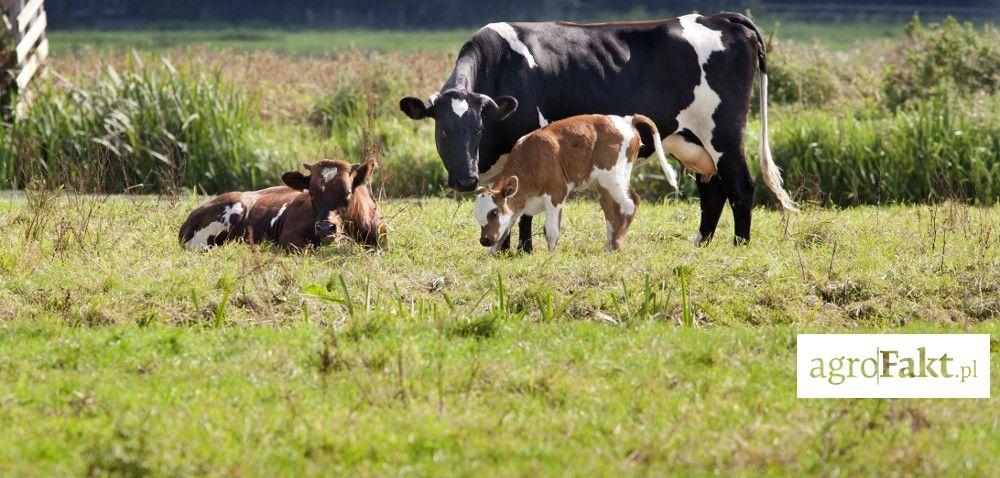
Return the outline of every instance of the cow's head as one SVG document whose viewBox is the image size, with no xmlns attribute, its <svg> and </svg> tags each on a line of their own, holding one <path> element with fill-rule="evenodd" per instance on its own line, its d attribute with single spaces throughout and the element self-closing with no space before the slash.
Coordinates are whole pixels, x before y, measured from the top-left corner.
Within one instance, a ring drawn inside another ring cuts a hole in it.
<svg viewBox="0 0 1000 478">
<path fill-rule="evenodd" d="M 515 212 L 508 203 L 508 199 L 518 192 L 519 179 L 515 176 L 499 179 L 491 189 L 484 189 L 480 191 L 476 198 L 474 215 L 481 226 L 480 244 L 487 247 L 494 247 L 505 239 L 509 233 L 514 221 Z"/>
<path fill-rule="evenodd" d="M 282 177 L 283 183 L 294 189 L 308 191 L 315 215 L 315 235 L 324 243 L 333 240 L 337 234 L 346 234 L 360 243 L 373 246 L 385 244 L 384 230 L 378 210 L 368 192 L 367 183 L 375 166 L 372 161 L 353 165 L 345 161 L 324 159 L 314 164 L 303 164 L 310 173 L 306 174 L 296 171 L 286 172 Z"/>
<path fill-rule="evenodd" d="M 507 118 L 517 108 L 518 102 L 511 96 L 501 96 L 494 99 L 482 94 L 460 90 L 448 90 L 431 98 L 429 102 L 413 97 L 406 97 L 400 100 L 400 109 L 409 117 L 416 120 L 427 118 L 433 118 L 435 122 L 435 138 L 437 150 L 447 170 L 449 186 L 459 191 L 473 191 L 478 185 L 478 166 L 480 142 L 484 131 Z"/>
</svg>

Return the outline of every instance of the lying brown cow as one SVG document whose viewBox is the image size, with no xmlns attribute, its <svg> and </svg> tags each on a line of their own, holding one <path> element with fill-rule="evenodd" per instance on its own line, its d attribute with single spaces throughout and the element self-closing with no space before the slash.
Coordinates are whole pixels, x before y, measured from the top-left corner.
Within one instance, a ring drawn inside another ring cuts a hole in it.
<svg viewBox="0 0 1000 478">
<path fill-rule="evenodd" d="M 258 191 L 226 193 L 204 204 L 193 211 L 180 229 L 179 240 L 182 246 L 190 250 L 203 250 L 229 241 L 242 240 L 250 243 L 271 242 L 289 249 L 301 249 L 311 245 L 316 246 L 330 242 L 339 234 L 344 234 L 362 244 L 372 247 L 386 247 L 385 227 L 382 223 L 380 213 L 370 193 L 367 183 L 375 164 L 371 161 L 356 166 L 341 160 L 323 160 L 311 165 L 303 165 L 309 172 L 308 176 L 296 171 L 285 173 L 282 178 L 285 185 L 272 187 Z"/>
</svg>

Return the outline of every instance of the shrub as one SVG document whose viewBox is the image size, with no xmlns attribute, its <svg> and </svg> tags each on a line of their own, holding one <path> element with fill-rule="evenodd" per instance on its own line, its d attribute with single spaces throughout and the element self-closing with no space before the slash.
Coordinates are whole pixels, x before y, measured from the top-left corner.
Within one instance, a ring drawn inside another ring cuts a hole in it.
<svg viewBox="0 0 1000 478">
<path fill-rule="evenodd" d="M 225 84 L 218 74 L 202 75 L 190 70 L 178 71 L 165 59 L 157 69 L 136 60 L 140 65 L 130 65 L 123 74 L 108 66 L 105 74 L 84 86 L 69 85 L 66 81 L 44 83 L 39 87 L 25 117 L 12 124 L 0 126 L 8 139 L 0 147 L 0 181 L 18 186 L 35 177 L 42 177 L 54 184 L 64 184 L 81 190 L 119 192 L 131 189 L 143 191 L 169 191 L 185 186 L 212 192 L 263 185 L 275 179 L 277 174 L 269 169 L 262 152 L 256 150 L 252 136 L 260 127 L 254 99 Z"/>
<path fill-rule="evenodd" d="M 806 46 L 788 42 L 772 42 L 768 54 L 769 101 L 776 103 L 798 103 L 811 106 L 826 105 L 848 99 L 855 92 L 847 87 L 855 72 L 855 68 L 850 66 L 847 55 L 833 52 L 818 46 Z M 756 106 L 757 101 L 751 102 Z"/>
<path fill-rule="evenodd" d="M 886 118 L 858 116 L 854 117 L 813 110 L 774 128 L 771 139 L 774 156 L 783 167 L 783 176 L 788 187 L 804 186 L 819 191 L 814 199 L 841 205 L 881 203 L 910 203 L 932 200 L 951 199 L 989 204 L 994 203 L 1000 195 L 1000 122 L 987 112 L 1000 106 L 1000 97 L 982 95 L 966 101 L 941 99 L 913 103 L 911 108 Z M 756 145 L 749 145 L 748 151 L 756 151 Z"/>
<path fill-rule="evenodd" d="M 913 101 L 955 93 L 965 95 L 979 91 L 994 93 L 1000 80 L 1000 32 L 990 24 L 985 25 L 980 33 L 971 23 L 960 23 L 950 16 L 939 24 L 923 25 L 917 16 L 906 27 L 906 37 L 900 44 L 895 54 L 895 61 L 887 67 L 885 82 L 885 101 L 887 106 L 894 109 Z"/>
<path fill-rule="evenodd" d="M 376 63 L 373 67 L 359 74 L 357 79 L 349 78 L 330 95 L 317 101 L 309 117 L 309 122 L 319 129 L 321 134 L 339 145 L 340 153 L 350 161 L 359 161 L 363 154 L 364 140 L 363 128 L 370 111 L 373 121 L 373 132 L 383 154 L 381 159 L 382 183 L 387 194 L 394 197 L 423 195 L 440 191 L 446 186 L 447 176 L 434 147 L 431 121 L 416 122 L 404 117 L 398 109 L 398 98 L 408 94 L 409 87 L 399 80 L 399 65 Z"/>
</svg>

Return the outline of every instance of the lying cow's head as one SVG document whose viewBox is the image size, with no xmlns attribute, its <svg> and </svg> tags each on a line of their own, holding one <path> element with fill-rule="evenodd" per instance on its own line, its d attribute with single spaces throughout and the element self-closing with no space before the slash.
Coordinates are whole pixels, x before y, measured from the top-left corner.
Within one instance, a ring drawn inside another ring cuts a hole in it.
<svg viewBox="0 0 1000 478">
<path fill-rule="evenodd" d="M 371 246 L 385 245 L 385 229 L 377 208 L 370 194 L 367 186 L 371 173 L 375 166 L 371 161 L 353 165 L 345 161 L 324 159 L 314 164 L 303 164 L 308 171 L 308 175 L 295 171 L 285 173 L 282 177 L 283 182 L 292 189 L 308 191 L 315 215 L 315 235 L 323 242 L 329 242 L 339 234 L 344 233 L 360 243 Z"/>
<path fill-rule="evenodd" d="M 474 215 L 481 226 L 481 233 L 480 242 L 482 246 L 492 247 L 503 241 L 509 233 L 513 222 L 515 212 L 508 203 L 508 199 L 517 193 L 519 181 L 515 175 L 504 179 L 502 178 L 495 183 L 491 189 L 481 190 L 476 199 Z"/>
<path fill-rule="evenodd" d="M 435 122 L 435 138 L 437 150 L 449 174 L 448 185 L 459 191 L 473 191 L 478 185 L 478 164 L 480 143 L 484 130 L 505 119 L 517 109 L 517 101 L 511 96 L 501 96 L 495 99 L 478 93 L 460 90 L 449 90 L 431 98 L 427 103 L 415 97 L 406 97 L 400 100 L 400 109 L 408 116 L 413 119 L 433 118 Z"/>
</svg>

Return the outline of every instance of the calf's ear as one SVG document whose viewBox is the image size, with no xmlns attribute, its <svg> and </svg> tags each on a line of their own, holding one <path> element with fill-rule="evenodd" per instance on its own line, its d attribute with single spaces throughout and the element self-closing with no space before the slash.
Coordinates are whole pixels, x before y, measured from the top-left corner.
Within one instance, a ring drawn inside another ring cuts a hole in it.
<svg viewBox="0 0 1000 478">
<path fill-rule="evenodd" d="M 430 109 L 432 105 L 428 105 L 422 100 L 418 98 L 409 96 L 400 99 L 399 106 L 402 112 L 412 119 L 419 120 L 430 116 Z"/>
<path fill-rule="evenodd" d="M 516 176 L 512 176 L 507 178 L 501 187 L 501 196 L 505 198 L 512 196 L 517 193 L 519 186 L 519 180 Z"/>
<path fill-rule="evenodd" d="M 373 161 L 370 160 L 360 164 L 352 166 L 352 189 L 365 184 L 369 181 L 372 170 L 376 167 Z"/>
<path fill-rule="evenodd" d="M 310 178 L 298 171 L 291 171 L 283 174 L 282 179 L 285 184 L 292 189 L 301 190 L 306 190 L 309 186 Z"/>
</svg>

